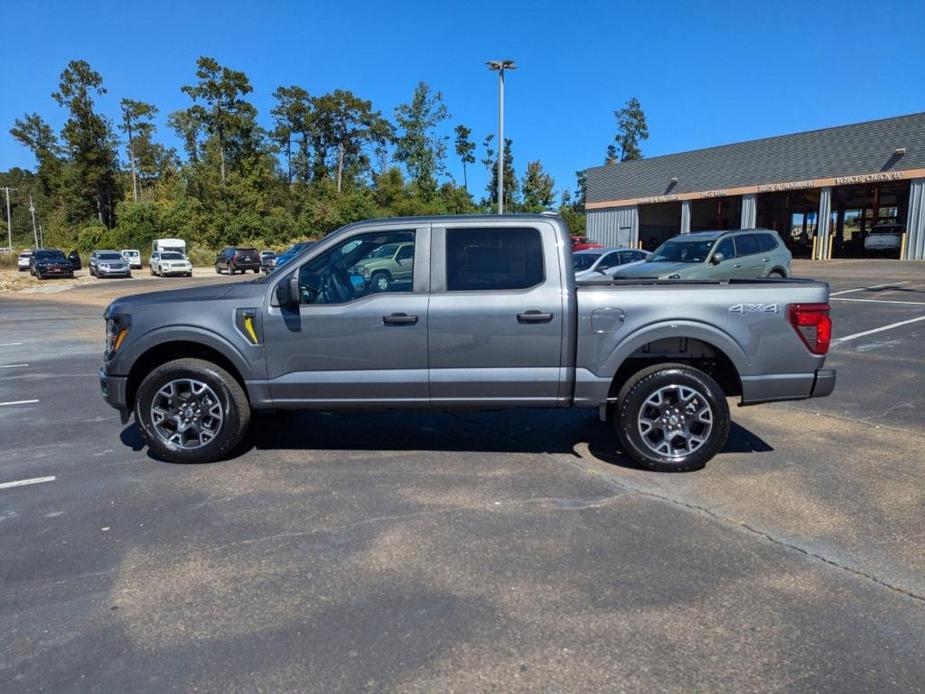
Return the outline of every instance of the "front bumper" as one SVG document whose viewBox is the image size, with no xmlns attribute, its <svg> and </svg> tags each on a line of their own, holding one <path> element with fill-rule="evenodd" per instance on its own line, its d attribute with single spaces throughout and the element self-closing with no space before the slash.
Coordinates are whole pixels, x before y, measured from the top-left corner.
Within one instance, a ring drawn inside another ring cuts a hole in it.
<svg viewBox="0 0 925 694">
<path fill-rule="evenodd" d="M 37 267 L 37 271 L 41 273 L 45 277 L 72 277 L 74 271 L 69 268 L 59 268 L 55 269 L 42 267 Z"/>
<path fill-rule="evenodd" d="M 836 380 L 836 370 L 823 368 L 810 373 L 745 376 L 741 378 L 742 392 L 741 405 L 753 405 L 767 402 L 797 400 L 828 396 L 833 392 Z"/>
<path fill-rule="evenodd" d="M 185 276 L 192 272 L 192 268 L 165 268 L 160 270 L 160 274 L 164 276 Z"/>
<path fill-rule="evenodd" d="M 112 277 L 126 277 L 130 276 L 131 272 L 130 268 L 116 270 L 99 268 L 99 266 L 96 271 L 99 276 Z"/>
<path fill-rule="evenodd" d="M 104 400 L 111 406 L 119 411 L 124 424 L 128 420 L 129 412 L 129 408 L 127 396 L 127 377 L 123 376 L 114 376 L 106 373 L 105 368 L 101 368 L 99 373 L 101 393 Z"/>
</svg>

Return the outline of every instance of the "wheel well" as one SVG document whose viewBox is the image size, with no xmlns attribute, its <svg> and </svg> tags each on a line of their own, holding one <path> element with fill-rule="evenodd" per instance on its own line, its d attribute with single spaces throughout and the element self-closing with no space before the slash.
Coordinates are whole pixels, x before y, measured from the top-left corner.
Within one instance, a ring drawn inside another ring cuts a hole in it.
<svg viewBox="0 0 925 694">
<path fill-rule="evenodd" d="M 391 279 L 391 274 L 389 270 L 388 269 L 380 268 L 381 269 L 374 270 L 371 274 L 370 276 L 372 277 L 378 274 L 384 274 Z"/>
<path fill-rule="evenodd" d="M 741 396 L 741 383 L 739 375 L 733 363 L 723 351 L 709 343 L 695 338 L 675 337 L 661 339 L 648 343 L 637 349 L 625 359 L 617 371 L 610 387 L 609 397 L 616 397 L 620 389 L 632 375 L 645 368 L 661 363 L 683 363 L 703 371 L 714 378 L 727 396 Z"/>
<path fill-rule="evenodd" d="M 231 361 L 216 349 L 200 343 L 188 341 L 173 341 L 157 345 L 142 354 L 131 367 L 127 381 L 126 392 L 127 405 L 130 410 L 134 407 L 134 401 L 137 390 L 142 381 L 152 370 L 165 363 L 182 358 L 197 358 L 212 362 L 230 373 L 241 386 L 246 394 L 247 390 L 241 374 Z"/>
</svg>

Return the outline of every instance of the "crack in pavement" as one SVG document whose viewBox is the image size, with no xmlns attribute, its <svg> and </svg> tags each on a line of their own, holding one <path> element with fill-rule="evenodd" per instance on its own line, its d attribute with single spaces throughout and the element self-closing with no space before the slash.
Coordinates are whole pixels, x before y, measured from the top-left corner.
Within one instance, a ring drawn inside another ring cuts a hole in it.
<svg viewBox="0 0 925 694">
<path fill-rule="evenodd" d="M 649 490 L 615 478 L 605 473 L 592 470 L 577 462 L 566 461 L 584 472 L 599 477 L 605 482 L 626 492 L 669 503 L 710 518 L 731 527 L 744 530 L 776 545 L 799 553 L 807 557 L 821 562 L 882 586 L 925 605 L 925 596 L 897 585 L 868 572 L 842 563 L 794 543 L 775 536 L 742 520 L 721 514 L 708 507 Z"/>
<path fill-rule="evenodd" d="M 686 501 L 679 498 L 657 493 L 622 480 L 608 474 L 589 469 L 581 463 L 588 460 L 575 450 L 572 457 L 562 456 L 567 463 L 576 467 L 585 473 L 599 477 L 607 483 L 624 491 L 675 505 L 708 517 L 733 528 L 744 530 L 773 544 L 796 552 L 898 593 L 925 606 L 925 596 L 914 591 L 892 583 L 872 573 L 848 565 L 790 541 L 780 538 L 745 521 L 724 515 L 708 507 Z M 476 421 L 453 415 L 460 420 L 522 444 L 526 441 L 507 431 L 500 431 Z M 857 422 L 857 420 L 830 413 L 816 412 L 818 416 Z M 882 425 L 877 425 L 887 429 L 895 428 Z M 783 405 L 789 409 L 800 409 Z M 546 455 L 559 455 L 547 452 Z"/>
</svg>

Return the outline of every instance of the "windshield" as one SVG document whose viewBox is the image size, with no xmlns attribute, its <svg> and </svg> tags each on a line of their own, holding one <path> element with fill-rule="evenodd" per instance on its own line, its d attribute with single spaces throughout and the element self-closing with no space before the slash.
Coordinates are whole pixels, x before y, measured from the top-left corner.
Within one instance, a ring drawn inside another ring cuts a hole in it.
<svg viewBox="0 0 925 694">
<path fill-rule="evenodd" d="M 584 254 L 578 254 L 573 256 L 573 266 L 576 271 L 582 271 L 590 269 L 595 262 L 601 257 L 601 254 Z"/>
<path fill-rule="evenodd" d="M 173 260 L 184 260 L 184 256 L 178 252 L 162 252 L 160 255 L 160 259 Z"/>
<path fill-rule="evenodd" d="M 60 259 L 63 260 L 64 256 L 63 252 L 59 250 L 40 250 L 35 253 L 36 259 L 41 260 L 52 259 L 56 260 Z"/>
<path fill-rule="evenodd" d="M 692 241 L 670 240 L 663 244 L 647 258 L 645 262 L 669 262 L 700 263 L 705 261 L 714 243 L 714 240 L 702 241 Z"/>
<path fill-rule="evenodd" d="M 121 255 L 117 253 L 113 252 L 108 252 L 106 253 L 99 253 L 97 257 L 101 260 L 121 260 L 123 259 Z"/>
</svg>

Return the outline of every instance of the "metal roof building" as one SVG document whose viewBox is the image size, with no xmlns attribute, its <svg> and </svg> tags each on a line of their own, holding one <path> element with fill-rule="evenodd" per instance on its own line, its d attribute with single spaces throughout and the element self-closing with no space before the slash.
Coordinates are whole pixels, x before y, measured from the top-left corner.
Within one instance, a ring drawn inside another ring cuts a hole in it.
<svg viewBox="0 0 925 694">
<path fill-rule="evenodd" d="M 798 256 L 814 250 L 816 258 L 864 256 L 864 240 L 874 227 L 899 226 L 906 233 L 895 253 L 909 259 L 925 259 L 925 113 L 767 138 L 587 169 L 588 237 L 604 244 L 655 246 L 667 237 L 693 230 L 764 227 L 777 230 Z"/>
</svg>

